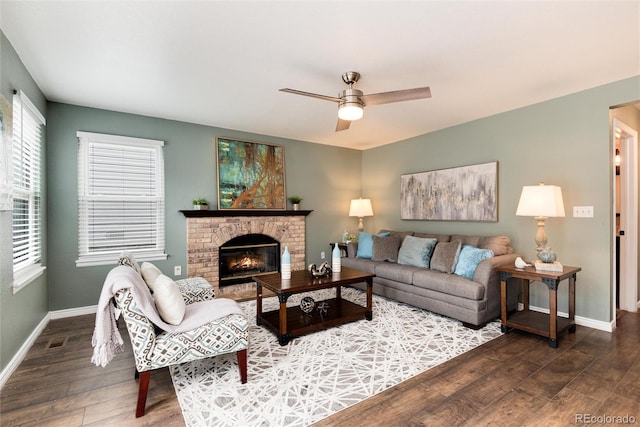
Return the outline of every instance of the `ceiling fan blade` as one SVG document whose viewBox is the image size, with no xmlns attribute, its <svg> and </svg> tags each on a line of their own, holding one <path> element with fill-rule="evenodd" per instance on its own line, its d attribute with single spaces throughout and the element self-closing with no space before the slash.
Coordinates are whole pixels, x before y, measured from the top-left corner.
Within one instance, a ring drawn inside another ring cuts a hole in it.
<svg viewBox="0 0 640 427">
<path fill-rule="evenodd" d="M 306 96 L 320 99 L 335 102 L 340 102 L 340 99 L 336 97 L 333 97 L 306 92 L 293 89 L 285 88 L 281 89 L 279 89 L 279 91 Z"/>
<path fill-rule="evenodd" d="M 361 99 L 364 102 L 365 106 L 376 105 L 404 101 L 427 98 L 431 97 L 430 87 L 421 87 L 423 88 L 418 88 L 386 92 L 366 95 L 362 96 Z"/>
<path fill-rule="evenodd" d="M 351 121 L 339 119 L 338 120 L 335 131 L 337 132 L 340 131 L 346 130 L 349 128 Z"/>
</svg>

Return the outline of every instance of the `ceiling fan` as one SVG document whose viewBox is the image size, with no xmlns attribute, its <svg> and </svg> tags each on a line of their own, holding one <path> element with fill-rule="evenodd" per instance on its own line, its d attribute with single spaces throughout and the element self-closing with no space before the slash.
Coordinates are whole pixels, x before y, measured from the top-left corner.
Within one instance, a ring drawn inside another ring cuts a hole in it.
<svg viewBox="0 0 640 427">
<path fill-rule="evenodd" d="M 360 78 L 360 73 L 353 71 L 348 71 L 341 76 L 345 84 L 349 85 L 349 89 L 344 89 L 338 97 L 334 97 L 317 94 L 286 88 L 281 89 L 279 91 L 321 99 L 338 103 L 338 120 L 336 128 L 336 132 L 345 130 L 349 128 L 351 121 L 357 120 L 363 117 L 363 107 L 368 106 L 419 99 L 431 97 L 430 87 L 425 87 L 417 88 L 364 95 L 362 91 L 353 88 L 353 86 Z"/>
</svg>

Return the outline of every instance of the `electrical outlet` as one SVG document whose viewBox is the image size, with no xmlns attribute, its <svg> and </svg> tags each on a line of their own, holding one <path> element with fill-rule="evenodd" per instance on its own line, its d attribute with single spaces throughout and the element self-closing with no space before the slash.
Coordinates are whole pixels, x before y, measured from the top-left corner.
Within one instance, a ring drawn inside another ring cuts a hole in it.
<svg viewBox="0 0 640 427">
<path fill-rule="evenodd" d="M 593 218 L 594 216 L 594 210 L 593 206 L 574 206 L 573 209 L 573 217 L 578 218 Z"/>
<path fill-rule="evenodd" d="M 182 272 L 181 274 L 181 266 L 174 266 L 174 276 L 181 276 Z"/>
<path fill-rule="evenodd" d="M 325 259 L 325 253 L 323 250 L 320 255 L 323 260 Z"/>
</svg>

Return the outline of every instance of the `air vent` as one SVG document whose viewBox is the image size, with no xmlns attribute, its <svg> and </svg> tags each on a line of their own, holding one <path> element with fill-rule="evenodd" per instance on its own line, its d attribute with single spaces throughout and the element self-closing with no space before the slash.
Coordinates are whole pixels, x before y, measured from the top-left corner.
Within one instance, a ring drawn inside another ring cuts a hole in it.
<svg viewBox="0 0 640 427">
<path fill-rule="evenodd" d="M 47 349 L 63 347 L 65 346 L 68 340 L 68 337 L 56 337 L 51 339 L 48 343 L 46 347 Z"/>
</svg>

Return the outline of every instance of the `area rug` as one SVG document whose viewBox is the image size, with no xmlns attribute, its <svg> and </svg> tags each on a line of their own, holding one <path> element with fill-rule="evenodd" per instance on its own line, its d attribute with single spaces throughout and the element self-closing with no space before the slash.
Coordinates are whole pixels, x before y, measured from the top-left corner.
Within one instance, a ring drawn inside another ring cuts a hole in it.
<svg viewBox="0 0 640 427">
<path fill-rule="evenodd" d="M 472 330 L 463 326 L 460 322 L 374 295 L 372 321 L 361 320 L 294 339 L 286 346 L 280 346 L 274 334 L 255 324 L 255 300 L 240 303 L 250 322 L 250 343 L 248 355 L 248 382 L 241 385 L 235 354 L 225 355 L 170 367 L 170 371 L 186 425 L 191 427 L 202 426 L 307 426 L 332 414 L 360 402 L 397 384 L 501 335 L 499 322 L 492 322 L 480 330 Z M 344 288 L 341 297 L 364 305 L 365 293 L 356 289 Z M 317 302 L 335 296 L 335 290 L 325 290 L 311 294 Z M 276 310 L 279 302 L 273 297 L 263 300 L 263 311 Z M 287 305 L 299 304 L 300 297 L 293 295 Z"/>
</svg>

